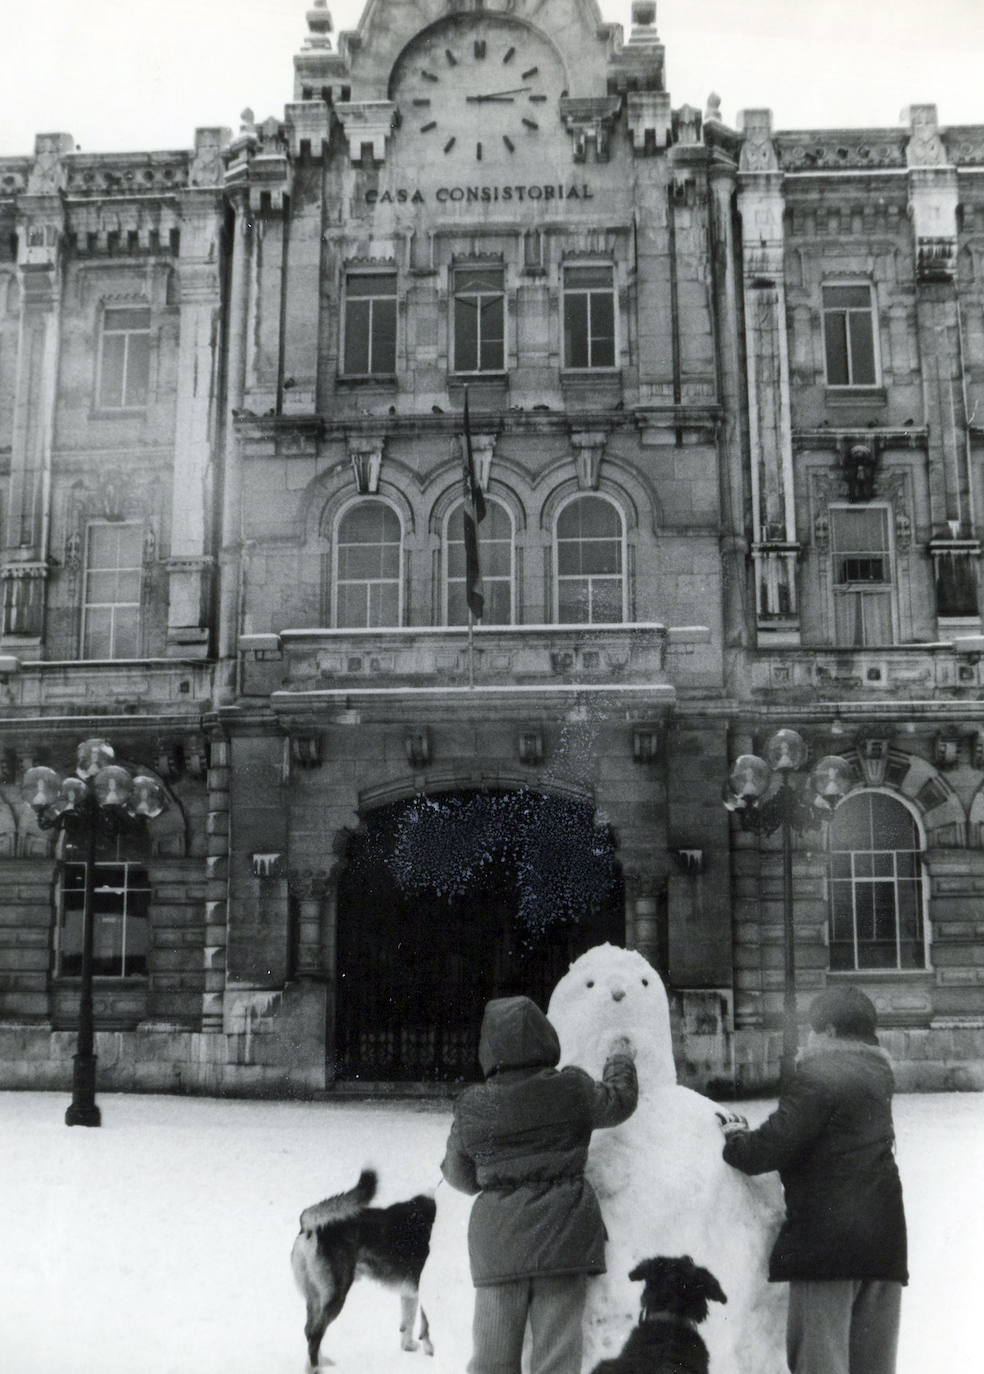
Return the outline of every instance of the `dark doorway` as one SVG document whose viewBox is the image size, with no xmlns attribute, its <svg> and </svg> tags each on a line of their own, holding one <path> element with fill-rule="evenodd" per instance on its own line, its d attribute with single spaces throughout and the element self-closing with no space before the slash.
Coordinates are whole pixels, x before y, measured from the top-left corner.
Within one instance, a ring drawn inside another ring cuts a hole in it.
<svg viewBox="0 0 984 1374">
<path fill-rule="evenodd" d="M 624 943 L 624 889 L 610 829 L 596 825 L 591 805 L 564 797 L 527 791 L 484 791 L 413 798 L 368 814 L 364 829 L 352 838 L 339 885 L 337 961 L 338 976 L 337 1073 L 340 1078 L 376 1081 L 460 1081 L 478 1077 L 477 1046 L 482 1010 L 489 997 L 526 994 L 545 1010 L 552 989 L 574 957 L 599 942 Z"/>
</svg>

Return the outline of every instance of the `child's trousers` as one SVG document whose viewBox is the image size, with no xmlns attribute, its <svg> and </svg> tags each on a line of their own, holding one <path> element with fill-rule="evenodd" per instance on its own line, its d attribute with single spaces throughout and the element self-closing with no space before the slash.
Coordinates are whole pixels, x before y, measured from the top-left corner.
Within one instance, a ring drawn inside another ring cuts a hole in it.
<svg viewBox="0 0 984 1374">
<path fill-rule="evenodd" d="M 825 1280 L 821 1281 L 794 1281 L 789 1284 L 789 1304 L 787 1326 L 787 1358 L 792 1374 L 895 1374 L 902 1287 L 900 1283 L 884 1280 Z"/>
<path fill-rule="evenodd" d="M 531 1332 L 531 1374 L 579 1374 L 582 1357 L 582 1321 L 586 1297 L 587 1275 L 579 1274 L 539 1277 L 477 1287 L 473 1323 L 473 1355 L 468 1367 L 468 1374 L 520 1374 L 523 1343 L 528 1320 Z"/>
</svg>

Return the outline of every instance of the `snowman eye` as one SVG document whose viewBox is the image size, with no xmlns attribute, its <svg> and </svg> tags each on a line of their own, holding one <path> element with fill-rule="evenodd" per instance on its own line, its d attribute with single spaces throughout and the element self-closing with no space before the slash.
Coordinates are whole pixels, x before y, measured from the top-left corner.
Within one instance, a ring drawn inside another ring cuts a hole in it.
<svg viewBox="0 0 984 1374">
<path fill-rule="evenodd" d="M 594 984 L 594 980 L 588 980 L 585 985 L 589 988 L 593 988 Z"/>
<path fill-rule="evenodd" d="M 646 978 L 642 978 L 642 985 L 648 987 L 650 981 Z"/>
</svg>

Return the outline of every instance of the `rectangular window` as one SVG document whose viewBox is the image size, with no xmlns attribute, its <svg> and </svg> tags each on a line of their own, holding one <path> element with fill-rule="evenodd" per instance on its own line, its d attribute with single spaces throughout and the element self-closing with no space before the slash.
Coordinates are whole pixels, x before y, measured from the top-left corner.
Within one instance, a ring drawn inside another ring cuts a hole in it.
<svg viewBox="0 0 984 1374">
<path fill-rule="evenodd" d="M 396 273 L 350 274 L 346 278 L 345 304 L 344 373 L 350 375 L 392 375 L 396 370 L 397 279 Z"/>
<path fill-rule="evenodd" d="M 149 911 L 151 891 L 146 869 L 131 863 L 96 863 L 93 901 L 93 973 L 97 977 L 124 978 L 146 975 L 149 940 Z M 66 863 L 62 870 L 60 912 L 57 945 L 57 972 L 59 976 L 75 977 L 81 974 L 83 933 L 85 875 L 85 863 Z"/>
<path fill-rule="evenodd" d="M 860 387 L 877 385 L 873 298 L 870 286 L 865 283 L 853 285 L 832 285 L 823 287 L 823 319 L 827 385 Z"/>
<path fill-rule="evenodd" d="M 454 276 L 454 371 L 459 372 L 503 371 L 505 366 L 505 302 L 503 269 L 494 267 L 455 269 Z"/>
<path fill-rule="evenodd" d="M 564 366 L 569 369 L 589 369 L 614 368 L 616 359 L 614 270 L 611 266 L 566 267 L 564 274 L 563 307 L 564 339 Z"/>
<path fill-rule="evenodd" d="M 107 308 L 104 313 L 100 346 L 100 364 L 98 388 L 98 406 L 102 409 L 141 409 L 147 406 L 149 386 L 150 308 Z"/>
<path fill-rule="evenodd" d="M 888 510 L 882 507 L 831 508 L 831 529 L 835 633 L 836 644 L 846 646 L 886 645 L 893 643 L 891 553 L 889 541 Z"/>
<path fill-rule="evenodd" d="M 88 527 L 84 587 L 82 654 L 83 659 L 113 659 L 136 658 L 140 656 L 140 618 L 143 542 L 143 527 L 133 523 L 93 523 Z"/>
</svg>

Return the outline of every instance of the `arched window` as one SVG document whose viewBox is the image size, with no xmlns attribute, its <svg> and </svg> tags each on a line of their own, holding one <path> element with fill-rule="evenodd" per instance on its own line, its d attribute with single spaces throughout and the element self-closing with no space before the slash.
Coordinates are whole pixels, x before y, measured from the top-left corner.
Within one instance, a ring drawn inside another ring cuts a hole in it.
<svg viewBox="0 0 984 1374">
<path fill-rule="evenodd" d="M 504 625 L 513 623 L 514 550 L 512 521 L 508 511 L 500 502 L 486 499 L 486 517 L 479 528 L 479 556 L 484 604 L 482 623 L 486 625 Z M 452 510 L 447 522 L 445 538 L 445 616 L 447 625 L 468 624 L 468 610 L 465 597 L 464 507 L 460 504 Z"/>
<path fill-rule="evenodd" d="M 849 796 L 837 808 L 830 825 L 830 966 L 832 970 L 866 970 L 917 969 L 927 967 L 920 833 L 914 817 L 902 803 L 883 793 L 865 792 Z"/>
<path fill-rule="evenodd" d="M 579 496 L 564 506 L 557 517 L 555 562 L 556 576 L 556 618 L 558 623 L 617 623 L 626 619 L 626 604 L 624 534 L 622 518 L 616 507 L 602 496 Z"/>
<path fill-rule="evenodd" d="M 399 518 L 390 506 L 380 500 L 366 500 L 348 508 L 338 522 L 335 542 L 333 588 L 333 624 L 339 628 L 395 627 L 401 623 L 402 530 Z"/>
</svg>

